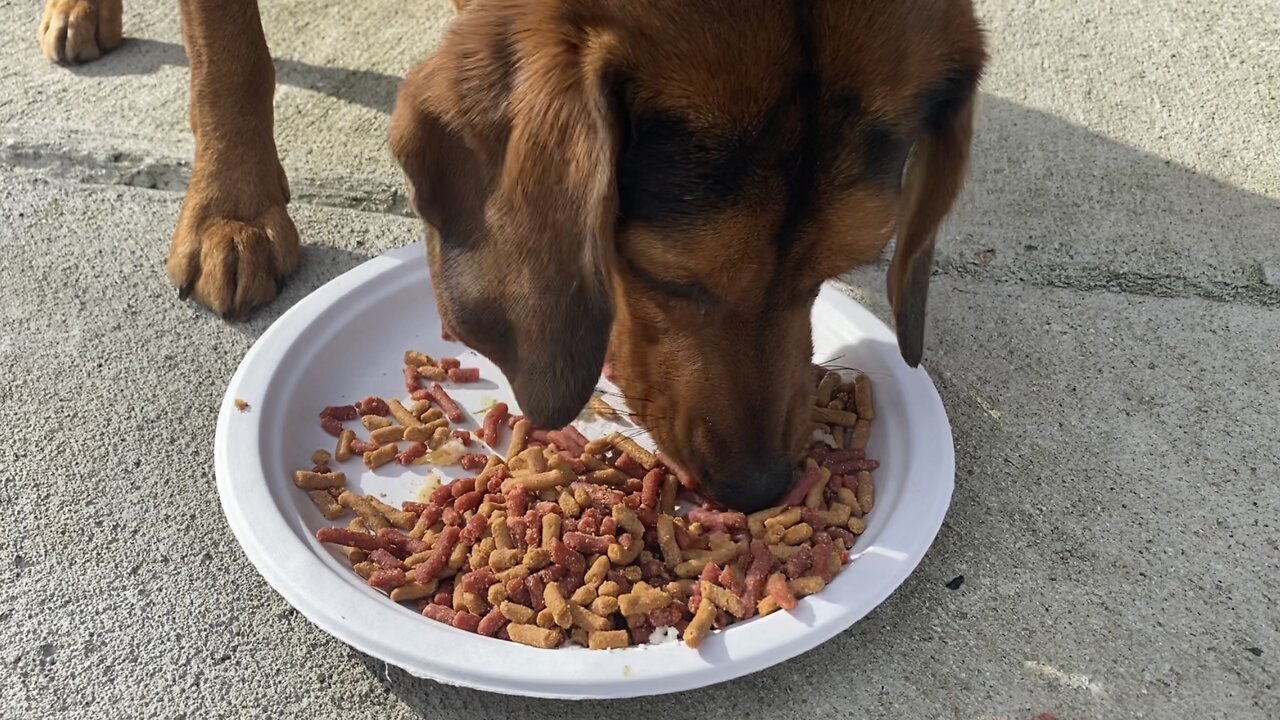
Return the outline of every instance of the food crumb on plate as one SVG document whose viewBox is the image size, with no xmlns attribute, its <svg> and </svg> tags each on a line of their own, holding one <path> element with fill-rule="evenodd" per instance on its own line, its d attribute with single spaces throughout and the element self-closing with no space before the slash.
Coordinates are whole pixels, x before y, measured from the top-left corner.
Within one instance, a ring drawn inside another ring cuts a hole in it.
<svg viewBox="0 0 1280 720">
<path fill-rule="evenodd" d="M 244 400 L 240 398 L 236 398 L 234 401 L 234 405 L 239 412 L 246 412 L 250 409 L 250 404 Z"/>
<path fill-rule="evenodd" d="M 442 485 L 441 484 L 439 473 L 434 473 L 424 478 L 424 481 L 415 493 L 414 500 L 421 503 L 429 503 L 431 494 Z"/>
<path fill-rule="evenodd" d="M 660 645 L 677 642 L 679 639 L 679 632 L 676 627 L 665 626 L 655 628 L 649 639 L 648 644 L 653 645 Z"/>
</svg>

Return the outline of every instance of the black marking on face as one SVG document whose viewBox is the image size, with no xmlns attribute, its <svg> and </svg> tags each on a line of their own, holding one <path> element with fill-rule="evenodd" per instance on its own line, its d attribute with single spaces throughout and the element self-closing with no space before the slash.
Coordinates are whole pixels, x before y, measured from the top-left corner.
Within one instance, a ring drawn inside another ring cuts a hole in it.
<svg viewBox="0 0 1280 720">
<path fill-rule="evenodd" d="M 796 27 L 796 39 L 800 52 L 800 63 L 792 82 L 790 97 L 784 100 L 798 116 L 800 126 L 799 137 L 793 160 L 787 169 L 786 182 L 787 196 L 782 219 L 774 234 L 774 240 L 780 261 L 786 255 L 802 224 L 817 198 L 821 144 L 821 127 L 818 115 L 818 105 L 821 92 L 813 27 L 813 8 L 810 0 L 795 0 L 793 5 Z"/>
<path fill-rule="evenodd" d="M 662 112 L 630 117 L 627 123 L 629 132 L 617 166 L 619 221 L 622 225 L 634 223 L 664 226 L 680 226 L 695 222 L 730 205 L 743 191 L 752 173 L 751 151 L 748 145 L 733 137 L 714 137 L 706 131 L 693 128 L 686 120 L 674 114 Z"/>
</svg>

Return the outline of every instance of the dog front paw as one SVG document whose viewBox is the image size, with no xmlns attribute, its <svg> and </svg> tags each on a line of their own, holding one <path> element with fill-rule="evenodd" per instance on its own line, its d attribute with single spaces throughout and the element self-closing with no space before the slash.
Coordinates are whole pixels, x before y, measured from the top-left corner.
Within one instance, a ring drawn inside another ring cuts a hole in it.
<svg viewBox="0 0 1280 720">
<path fill-rule="evenodd" d="M 48 61 L 60 63 L 77 63 L 95 59 L 119 46 L 122 39 L 122 0 L 47 0 L 37 38 Z"/>
<path fill-rule="evenodd" d="M 251 311 L 273 300 L 282 288 L 285 279 L 297 265 L 300 249 L 298 233 L 285 208 L 287 193 L 265 200 L 262 194 L 237 190 L 231 184 L 194 181 L 187 192 L 172 241 L 167 264 L 168 277 L 178 288 L 180 298 L 190 298 L 229 320 L 245 320 Z"/>
</svg>

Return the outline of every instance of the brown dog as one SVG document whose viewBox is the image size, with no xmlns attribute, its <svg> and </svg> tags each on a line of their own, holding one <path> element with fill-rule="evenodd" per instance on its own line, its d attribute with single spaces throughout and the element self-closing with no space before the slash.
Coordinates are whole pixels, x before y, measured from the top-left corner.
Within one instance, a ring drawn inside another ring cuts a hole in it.
<svg viewBox="0 0 1280 720">
<path fill-rule="evenodd" d="M 702 478 L 708 492 L 748 511 L 771 504 L 785 489 L 809 426 L 810 307 L 822 282 L 876 258 L 894 233 L 899 238 L 887 283 L 902 354 L 914 366 L 921 358 L 926 297 L 935 233 L 960 190 L 969 151 L 976 86 L 985 62 L 984 41 L 969 0 L 472 0 L 450 27 L 435 54 L 406 77 L 392 121 L 391 146 L 412 184 L 412 205 L 428 226 L 430 263 L 441 315 L 460 338 L 495 361 L 512 382 L 519 404 L 537 425 L 556 428 L 574 418 L 587 401 L 609 350 L 620 385 L 661 448 Z M 297 235 L 284 209 L 288 190 L 271 135 L 272 67 L 252 0 L 181 0 L 192 81 L 191 120 L 198 144 L 195 170 L 171 249 L 169 277 L 204 305 L 236 317 L 271 299 L 298 257 Z"/>
</svg>

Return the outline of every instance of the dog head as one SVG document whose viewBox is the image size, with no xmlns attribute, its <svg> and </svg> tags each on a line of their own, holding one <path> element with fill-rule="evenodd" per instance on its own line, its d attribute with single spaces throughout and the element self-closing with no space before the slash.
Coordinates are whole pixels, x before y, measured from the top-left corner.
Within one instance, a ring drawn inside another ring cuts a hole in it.
<svg viewBox="0 0 1280 720">
<path fill-rule="evenodd" d="M 810 311 L 822 282 L 876 258 L 893 235 L 898 239 L 887 282 L 902 355 L 914 367 L 922 356 L 926 295 L 937 228 L 958 193 L 967 161 L 976 87 L 985 59 L 982 36 L 968 3 L 915 0 L 887 5 L 763 0 L 593 2 L 473 0 L 450 27 L 437 51 L 405 78 L 392 120 L 391 147 L 410 180 L 412 205 L 428 226 L 429 258 L 441 316 L 459 338 L 491 359 L 507 374 L 522 408 L 539 427 L 559 427 L 574 419 L 589 398 L 608 349 L 620 387 L 660 447 L 699 477 L 709 493 L 735 508 L 754 509 L 773 503 L 785 490 L 810 427 Z"/>
</svg>

